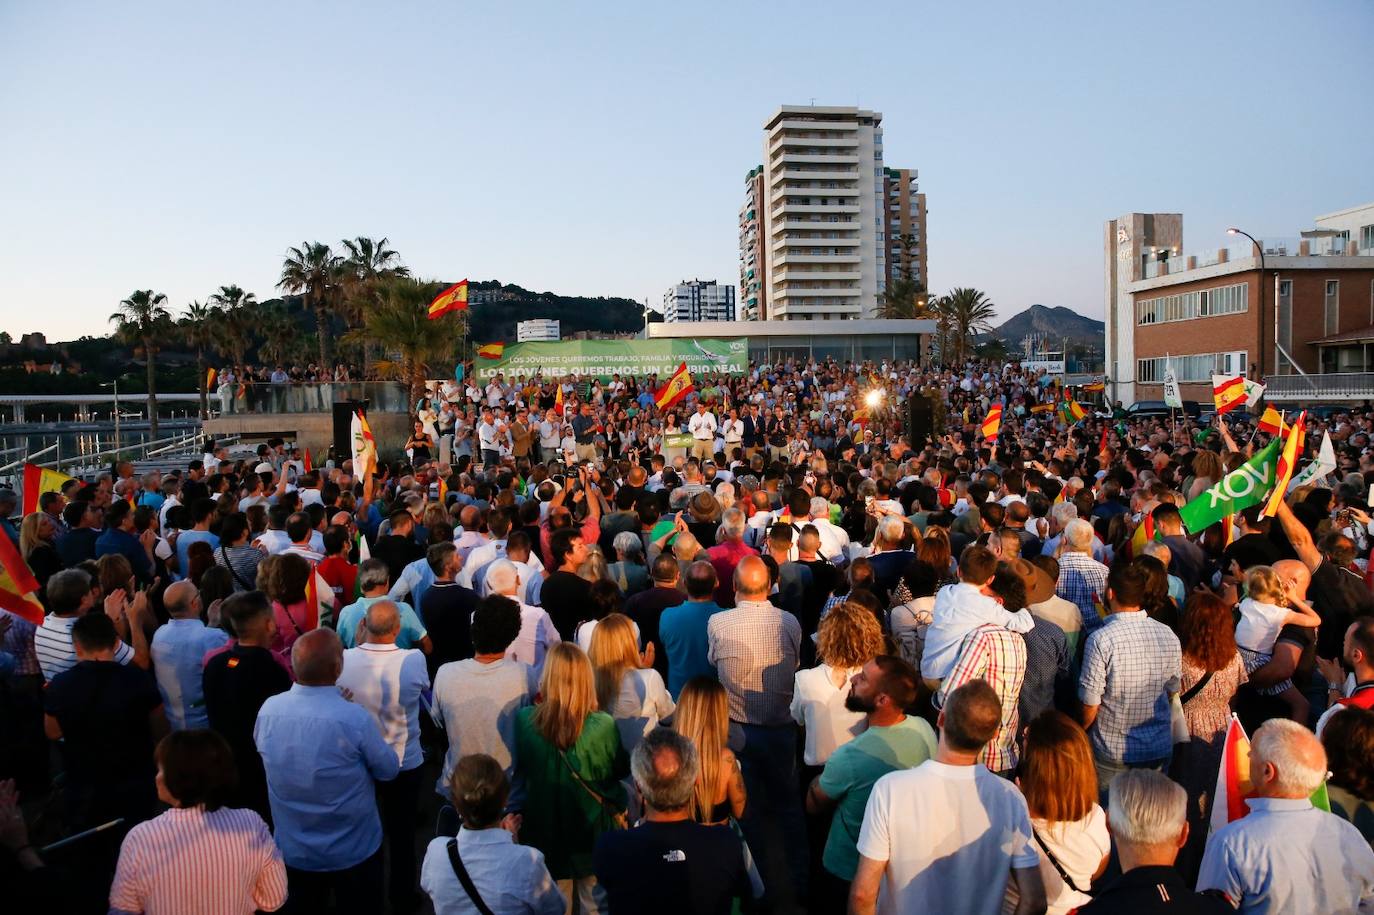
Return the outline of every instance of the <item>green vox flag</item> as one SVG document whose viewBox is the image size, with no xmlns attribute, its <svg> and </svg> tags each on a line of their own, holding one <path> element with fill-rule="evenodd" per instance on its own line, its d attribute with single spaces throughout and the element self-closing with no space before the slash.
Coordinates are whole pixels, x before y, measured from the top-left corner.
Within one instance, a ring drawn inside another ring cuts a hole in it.
<svg viewBox="0 0 1374 915">
<path fill-rule="evenodd" d="M 1262 502 L 1272 490 L 1276 476 L 1280 439 L 1276 438 L 1249 460 L 1198 497 L 1186 504 L 1180 511 L 1184 526 L 1190 534 L 1196 534 L 1226 516 Z"/>
</svg>

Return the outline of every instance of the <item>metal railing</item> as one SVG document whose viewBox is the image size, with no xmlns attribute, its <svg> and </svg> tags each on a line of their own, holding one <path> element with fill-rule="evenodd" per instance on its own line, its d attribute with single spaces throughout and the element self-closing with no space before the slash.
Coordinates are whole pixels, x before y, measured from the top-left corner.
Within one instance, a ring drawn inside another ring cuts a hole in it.
<svg viewBox="0 0 1374 915">
<path fill-rule="evenodd" d="M 1269 376 L 1266 380 L 1265 400 L 1275 402 L 1302 404 L 1330 401 L 1340 402 L 1374 399 L 1374 373 L 1342 373 L 1328 374 Z"/>
<path fill-rule="evenodd" d="M 263 414 L 331 412 L 333 403 L 355 400 L 370 402 L 370 408 L 383 411 L 407 412 L 410 408 L 408 387 L 402 382 L 349 382 L 282 384 L 258 383 L 238 385 L 222 385 L 210 395 L 210 403 L 221 417 L 242 413 Z"/>
</svg>

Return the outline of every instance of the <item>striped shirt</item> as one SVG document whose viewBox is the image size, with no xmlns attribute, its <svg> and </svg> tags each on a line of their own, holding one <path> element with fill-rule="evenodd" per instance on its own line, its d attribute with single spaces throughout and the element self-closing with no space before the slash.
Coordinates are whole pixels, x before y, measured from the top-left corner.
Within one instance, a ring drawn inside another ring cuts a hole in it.
<svg viewBox="0 0 1374 915">
<path fill-rule="evenodd" d="M 226 808 L 207 813 L 202 806 L 172 809 L 132 828 L 123 842 L 109 900 L 110 912 L 180 915 L 193 912 L 202 915 L 244 915 L 258 910 L 275 911 L 283 905 L 288 894 L 283 859 L 264 821 L 253 810 Z"/>
<path fill-rule="evenodd" d="M 799 658 L 801 628 L 795 616 L 764 601 L 740 600 L 735 609 L 712 615 L 707 622 L 708 660 L 716 665 L 719 677 L 727 692 L 730 718 L 742 724 L 777 726 L 793 722 L 790 710 Z"/>
<path fill-rule="evenodd" d="M 34 650 L 44 678 L 48 681 L 74 667 L 77 663 L 71 632 L 77 616 L 64 617 L 48 614 L 34 633 Z M 121 641 L 116 644 L 114 660 L 126 665 L 132 661 L 134 656 L 133 650 Z"/>
<path fill-rule="evenodd" d="M 266 555 L 262 550 L 252 546 L 222 546 L 214 551 L 214 558 L 217 565 L 229 568 L 232 573 L 234 592 L 243 592 L 256 588 L 257 568 Z"/>
<path fill-rule="evenodd" d="M 1019 729 L 1019 698 L 1026 671 L 1028 656 L 1025 640 L 1021 635 L 996 625 L 984 624 L 970 632 L 962 641 L 955 664 L 948 676 L 944 678 L 934 700 L 937 707 L 943 707 L 951 691 L 973 680 L 982 679 L 992 687 L 1000 699 L 1002 710 L 1001 723 L 978 757 L 991 771 L 1002 772 L 1014 768 L 1018 762 L 1016 739 Z"/>
</svg>

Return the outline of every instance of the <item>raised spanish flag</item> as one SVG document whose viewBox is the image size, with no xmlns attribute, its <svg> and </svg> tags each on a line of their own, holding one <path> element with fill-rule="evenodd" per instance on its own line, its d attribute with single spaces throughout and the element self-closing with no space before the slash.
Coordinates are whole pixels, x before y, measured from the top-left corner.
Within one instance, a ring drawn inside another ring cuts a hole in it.
<svg viewBox="0 0 1374 915">
<path fill-rule="evenodd" d="M 217 372 L 215 368 L 212 367 L 207 370 L 206 383 L 205 387 L 207 392 L 215 390 L 215 382 L 217 378 Z"/>
<path fill-rule="evenodd" d="M 556 383 L 556 393 L 553 408 L 557 415 L 564 416 L 564 401 L 562 383 Z"/>
<path fill-rule="evenodd" d="M 1272 407 L 1267 407 L 1258 421 L 1257 426 L 1259 430 L 1271 434 L 1281 434 L 1285 427 L 1282 416 L 1279 412 Z"/>
<path fill-rule="evenodd" d="M 1128 558 L 1135 559 L 1144 555 L 1144 548 L 1151 541 L 1161 539 L 1159 534 L 1156 530 L 1152 514 L 1146 513 L 1136 527 L 1127 547 Z"/>
<path fill-rule="evenodd" d="M 441 291 L 428 306 L 428 317 L 431 321 L 447 313 L 464 310 L 468 307 L 468 280 L 466 279 Z"/>
<path fill-rule="evenodd" d="M 1249 808 L 1245 798 L 1252 788 L 1250 777 L 1250 742 L 1237 717 L 1233 713 L 1224 740 L 1222 758 L 1214 791 L 1209 834 L 1248 814 Z"/>
<path fill-rule="evenodd" d="M 684 361 L 663 387 L 655 393 L 655 402 L 659 410 L 668 410 L 694 390 L 692 379 Z"/>
<path fill-rule="evenodd" d="M 308 447 L 304 449 L 302 465 L 303 465 L 303 472 L 308 473 L 313 471 L 313 465 L 312 456 L 309 448 Z"/>
<path fill-rule="evenodd" d="M 1302 412 L 1292 425 L 1284 439 L 1284 443 L 1278 459 L 1274 489 L 1270 495 L 1261 514 L 1262 517 L 1273 517 L 1286 494 L 1289 482 L 1294 472 L 1300 453 L 1300 445 L 1305 436 L 1305 412 Z"/>
<path fill-rule="evenodd" d="M 493 360 L 502 358 L 504 350 L 504 343 L 500 342 L 495 342 L 483 345 L 476 350 L 476 354 L 480 357 Z"/>
<path fill-rule="evenodd" d="M 1081 390 L 1086 393 L 1101 393 L 1105 391 L 1105 382 L 1097 381 L 1082 386 Z"/>
<path fill-rule="evenodd" d="M 23 469 L 23 493 L 22 508 L 23 514 L 27 515 L 39 509 L 39 498 L 42 493 L 60 491 L 62 485 L 73 478 L 66 474 L 26 462 Z"/>
<path fill-rule="evenodd" d="M 1055 409 L 1055 404 L 1051 402 L 1034 404 L 1029 411 L 1033 414 L 1053 413 Z"/>
<path fill-rule="evenodd" d="M 39 584 L 12 541 L 4 534 L 0 532 L 0 607 L 36 625 L 40 625 L 44 617 L 44 609 L 37 596 Z"/>
<path fill-rule="evenodd" d="M 1245 379 L 1240 376 L 1229 377 L 1218 375 L 1212 375 L 1214 402 L 1218 414 L 1224 414 L 1245 404 L 1247 397 Z"/>
<path fill-rule="evenodd" d="M 981 433 L 986 441 L 995 443 L 999 433 L 1002 418 L 1003 406 L 1000 402 L 991 406 L 981 425 Z"/>
</svg>

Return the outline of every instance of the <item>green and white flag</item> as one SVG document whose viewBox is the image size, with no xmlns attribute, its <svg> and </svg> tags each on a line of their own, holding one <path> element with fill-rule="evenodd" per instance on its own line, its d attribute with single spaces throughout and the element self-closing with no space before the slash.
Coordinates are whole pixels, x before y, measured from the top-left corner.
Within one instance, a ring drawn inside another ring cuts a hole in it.
<svg viewBox="0 0 1374 915">
<path fill-rule="evenodd" d="M 1178 381 L 1172 365 L 1171 359 L 1166 356 L 1166 365 L 1163 383 L 1163 395 L 1166 406 L 1170 408 L 1182 408 L 1183 404 Z"/>
<path fill-rule="evenodd" d="M 1185 505 L 1180 512 L 1185 529 L 1191 534 L 1196 534 L 1221 519 L 1264 501 L 1271 492 L 1275 481 L 1281 440 L 1277 435 L 1268 445 L 1240 467 L 1228 474 L 1205 492 Z"/>
</svg>

